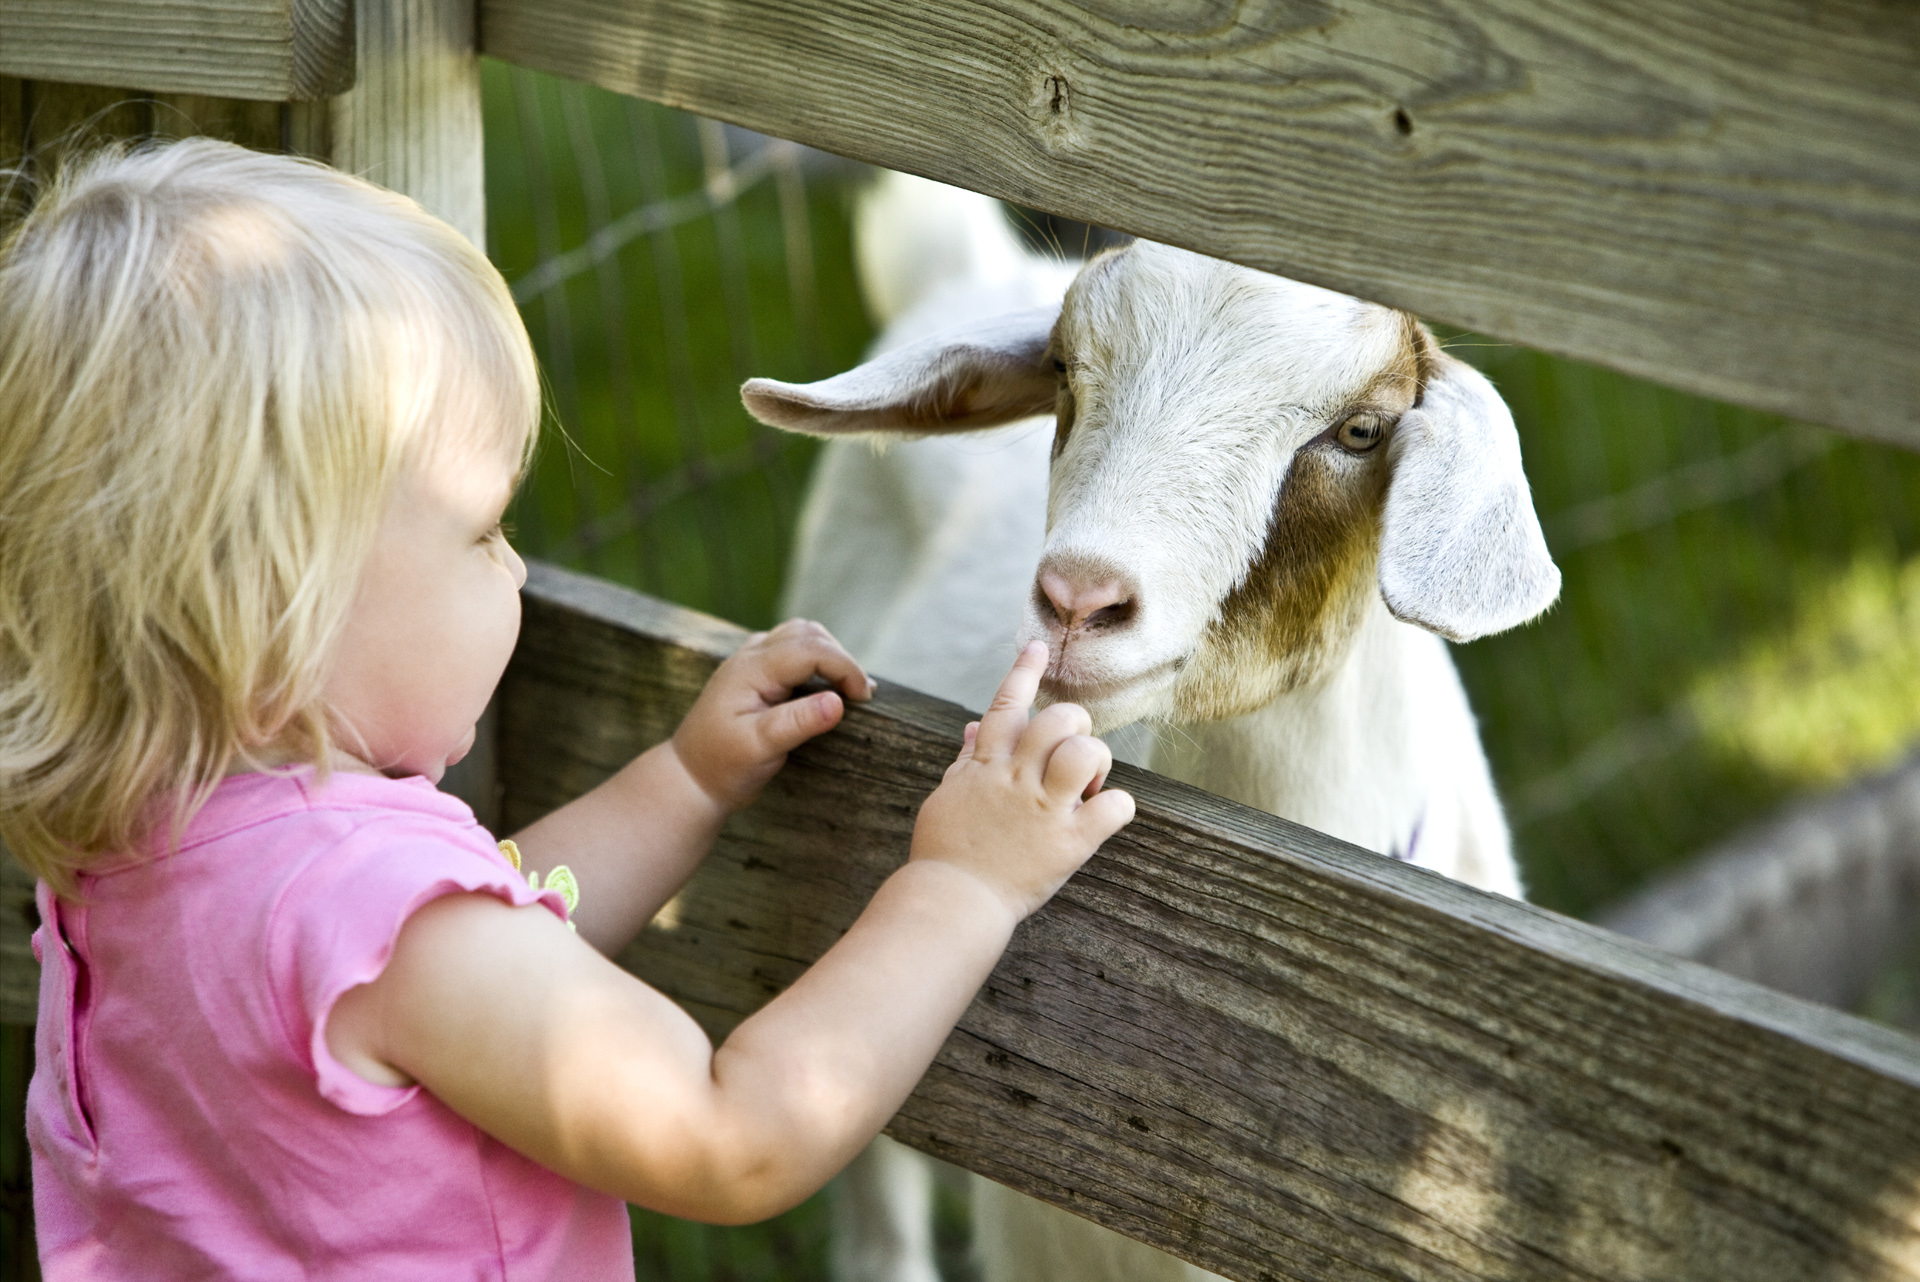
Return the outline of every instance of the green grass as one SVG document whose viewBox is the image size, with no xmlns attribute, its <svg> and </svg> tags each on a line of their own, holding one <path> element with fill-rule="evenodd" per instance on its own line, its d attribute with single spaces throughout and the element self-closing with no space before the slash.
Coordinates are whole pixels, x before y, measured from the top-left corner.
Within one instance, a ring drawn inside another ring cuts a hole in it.
<svg viewBox="0 0 1920 1282">
<path fill-rule="evenodd" d="M 1889 761 L 1920 729 L 1920 458 L 1886 447 L 1850 441 L 1533 351 L 1453 334 L 1451 348 L 1489 372 L 1515 413 L 1537 505 L 1566 580 L 1560 604 L 1536 625 L 1455 649 L 1511 819 L 1532 899 L 1583 916 L 1795 796 Z M 737 384 L 752 374 L 809 379 L 853 365 L 870 335 L 854 283 L 848 236 L 849 176 L 808 177 L 804 193 L 763 180 L 714 214 L 638 240 L 524 308 L 568 445 L 552 431 L 514 513 L 524 550 L 755 626 L 771 621 L 796 506 L 813 453 L 806 442 L 757 429 L 738 405 Z M 700 190 L 716 134 L 681 114 L 491 63 L 485 69 L 490 250 L 511 282 L 633 207 Z M 824 1278 L 827 1214 L 818 1199 L 763 1227 L 723 1231 L 635 1213 L 641 1279 Z M 942 1238 L 949 1278 L 964 1273 L 962 1211 L 947 1205 Z M 1891 989 L 1875 999 L 1890 1010 L 1914 999 Z"/>
</svg>

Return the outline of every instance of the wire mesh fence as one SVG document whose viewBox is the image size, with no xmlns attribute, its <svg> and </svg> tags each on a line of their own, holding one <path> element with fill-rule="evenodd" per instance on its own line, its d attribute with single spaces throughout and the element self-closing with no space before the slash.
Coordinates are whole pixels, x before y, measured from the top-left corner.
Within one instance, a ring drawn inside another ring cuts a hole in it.
<svg viewBox="0 0 1920 1282">
<path fill-rule="evenodd" d="M 1522 349 L 1451 333 L 1448 346 L 1490 374 L 1515 412 L 1537 506 L 1566 581 L 1559 606 L 1534 626 L 1455 649 L 1512 822 L 1531 898 L 1562 911 L 1588 916 L 1654 874 L 1801 795 L 1893 761 L 1920 730 L 1920 458 Z M 770 622 L 811 451 L 806 442 L 757 428 L 738 405 L 737 384 L 750 375 L 812 379 L 854 364 L 870 334 L 853 273 L 848 214 L 863 172 L 791 146 L 530 72 L 490 64 L 486 69 L 490 250 L 514 287 L 546 372 L 557 426 L 515 511 L 524 550 L 756 626 Z M 643 1278 L 822 1277 L 825 1217 L 817 1203 L 745 1236 L 639 1217 Z M 964 1229 L 947 1225 L 948 1276 L 965 1274 Z"/>
<path fill-rule="evenodd" d="M 554 420 L 567 440 L 550 439 L 513 513 L 521 545 L 536 554 L 752 625 L 769 622 L 799 491 L 812 453 L 809 441 L 760 428 L 740 408 L 737 385 L 756 373 L 803 380 L 853 362 L 870 336 L 849 260 L 847 198 L 856 170 L 793 146 L 552 77 L 489 62 L 485 69 L 490 253 L 508 276 L 541 356 Z"/>
</svg>

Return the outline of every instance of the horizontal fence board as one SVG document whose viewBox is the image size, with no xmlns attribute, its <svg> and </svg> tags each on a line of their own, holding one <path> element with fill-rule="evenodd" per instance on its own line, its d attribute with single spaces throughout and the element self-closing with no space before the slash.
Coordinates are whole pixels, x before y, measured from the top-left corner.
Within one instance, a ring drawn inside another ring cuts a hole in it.
<svg viewBox="0 0 1920 1282">
<path fill-rule="evenodd" d="M 23 78 L 271 101 L 315 99 L 345 91 L 354 80 L 354 0 L 6 0 L 0 0 L 0 72 Z"/>
<path fill-rule="evenodd" d="M 483 53 L 1409 309 L 1425 316 L 1717 397 L 1915 446 L 1920 439 L 1920 24 L 1920 8 L 1871 0 L 1653 0 L 1631 5 L 1595 0 L 1279 0 L 1239 6 L 1106 0 L 932 0 L 910 6 L 853 0 L 482 0 Z"/>
<path fill-rule="evenodd" d="M 1140 816 L 1025 927 L 890 1132 L 908 1143 L 1237 1278 L 1875 1279 L 1920 1277 L 1920 1041 L 1741 982 L 1536 908 L 1496 898 L 1147 773 L 1119 767 L 1114 777 L 1140 799 Z M 885 683 L 832 734 L 797 752 L 757 805 L 734 819 L 699 874 L 621 960 L 723 1035 L 830 946 L 905 852 L 917 807 L 950 761 L 966 716 L 959 708 Z M 526 591 L 524 632 L 499 697 L 504 824 L 509 831 L 591 786 L 670 731 L 738 630 L 590 579 L 535 565 Z"/>
</svg>

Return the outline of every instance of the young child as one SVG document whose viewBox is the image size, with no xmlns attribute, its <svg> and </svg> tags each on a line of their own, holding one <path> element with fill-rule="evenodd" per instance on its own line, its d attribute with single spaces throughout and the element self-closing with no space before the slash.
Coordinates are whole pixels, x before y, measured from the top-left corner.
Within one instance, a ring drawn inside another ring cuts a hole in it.
<svg viewBox="0 0 1920 1282">
<path fill-rule="evenodd" d="M 93 158 L 51 185 L 0 252 L 0 837 L 39 878 L 41 997 L 29 1115 L 38 1239 L 49 1278 L 632 1278 L 626 1201 L 709 1222 L 753 1222 L 799 1202 L 851 1158 L 901 1104 L 1023 919 L 1133 813 L 1127 794 L 1100 790 L 1111 757 L 1070 704 L 1028 716 L 1045 652 L 1024 653 L 918 818 L 910 854 L 835 948 L 715 1050 L 686 1013 L 608 961 L 685 881 L 729 814 L 750 801 L 796 745 L 830 728 L 871 683 L 822 628 L 796 621 L 755 637 L 719 669 L 672 739 L 515 838 L 529 870 L 571 869 L 579 905 L 538 889 L 435 781 L 466 749 L 516 638 L 523 568 L 498 524 L 531 448 L 539 404 L 533 355 L 502 280 L 475 248 L 407 201 L 316 165 L 195 141 Z M 816 675 L 838 691 L 791 698 Z"/>
</svg>

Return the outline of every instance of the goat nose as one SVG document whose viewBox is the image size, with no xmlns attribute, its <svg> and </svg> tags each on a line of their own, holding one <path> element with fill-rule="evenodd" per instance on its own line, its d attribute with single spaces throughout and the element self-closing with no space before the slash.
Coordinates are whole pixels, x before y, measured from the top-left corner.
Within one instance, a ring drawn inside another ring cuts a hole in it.
<svg viewBox="0 0 1920 1282">
<path fill-rule="evenodd" d="M 1096 581 L 1078 581 L 1051 569 L 1042 569 L 1038 577 L 1038 590 L 1068 633 L 1083 628 L 1096 629 L 1122 626 L 1130 621 L 1137 611 L 1136 598 L 1120 578 L 1107 578 Z"/>
</svg>

